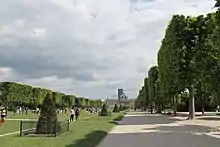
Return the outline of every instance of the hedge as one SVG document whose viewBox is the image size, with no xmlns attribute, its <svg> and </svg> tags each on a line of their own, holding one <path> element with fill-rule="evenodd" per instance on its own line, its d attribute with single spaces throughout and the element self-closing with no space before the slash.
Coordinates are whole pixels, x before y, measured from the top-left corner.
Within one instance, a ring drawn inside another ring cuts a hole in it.
<svg viewBox="0 0 220 147">
<path fill-rule="evenodd" d="M 8 105 L 12 103 L 16 106 L 17 105 L 21 105 L 32 106 L 36 107 L 39 105 L 41 105 L 47 93 L 48 93 L 52 94 L 55 101 L 57 107 L 69 107 L 73 106 L 86 107 L 101 107 L 104 103 L 100 100 L 91 100 L 87 98 L 77 97 L 73 95 L 65 95 L 64 93 L 52 91 L 52 90 L 42 88 L 34 87 L 28 85 L 12 82 L 1 82 L 0 85 L 0 102 L 1 102 Z"/>
</svg>

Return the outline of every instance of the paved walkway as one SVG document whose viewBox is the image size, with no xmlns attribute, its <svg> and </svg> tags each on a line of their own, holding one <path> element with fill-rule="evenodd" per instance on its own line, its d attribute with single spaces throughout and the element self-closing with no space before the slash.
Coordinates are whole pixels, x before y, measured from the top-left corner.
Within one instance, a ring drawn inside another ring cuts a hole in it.
<svg viewBox="0 0 220 147">
<path fill-rule="evenodd" d="M 198 117 L 198 120 L 189 120 L 181 119 L 182 117 L 174 117 L 170 118 L 165 116 L 142 113 L 133 112 L 126 115 L 121 123 L 117 126 L 111 131 L 109 133 L 107 137 L 102 141 L 98 147 L 209 147 L 207 146 L 214 147 L 218 147 L 220 144 L 220 132 L 218 128 L 220 128 L 220 118 L 216 116 Z"/>
</svg>

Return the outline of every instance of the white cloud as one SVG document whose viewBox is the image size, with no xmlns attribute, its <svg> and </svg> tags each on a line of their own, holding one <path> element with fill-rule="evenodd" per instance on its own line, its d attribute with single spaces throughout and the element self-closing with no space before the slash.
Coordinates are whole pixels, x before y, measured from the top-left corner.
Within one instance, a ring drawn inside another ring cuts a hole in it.
<svg viewBox="0 0 220 147">
<path fill-rule="evenodd" d="M 135 97 L 139 89 L 143 83 L 143 80 L 147 73 L 148 68 L 156 63 L 157 53 L 167 25 L 173 14 L 198 15 L 213 11 L 214 0 L 120 0 L 40 0 L 36 1 L 32 0 L 22 0 L 18 1 L 10 0 L 5 1 L 0 0 L 0 67 L 7 67 L 12 70 L 2 76 L 1 80 L 13 80 L 35 85 L 51 88 L 55 90 L 83 96 L 100 98 L 112 96 L 116 96 L 117 88 L 125 88 L 130 97 Z"/>
</svg>

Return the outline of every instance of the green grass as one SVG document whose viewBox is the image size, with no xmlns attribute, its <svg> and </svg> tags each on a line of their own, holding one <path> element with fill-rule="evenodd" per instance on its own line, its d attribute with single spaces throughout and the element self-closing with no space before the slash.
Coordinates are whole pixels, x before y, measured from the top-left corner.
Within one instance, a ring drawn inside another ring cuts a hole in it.
<svg viewBox="0 0 220 147">
<path fill-rule="evenodd" d="M 117 118 L 118 118 L 122 115 L 124 115 L 124 113 L 113 113 L 112 116 L 100 117 L 96 116 L 75 122 L 71 122 L 70 127 L 71 131 L 67 134 L 61 135 L 55 138 L 44 137 L 19 137 L 18 135 L 14 136 L 10 136 L 0 137 L 0 140 L 1 146 L 6 147 L 59 147 L 94 147 L 106 136 L 108 131 L 115 125 L 112 121 Z"/>
<path fill-rule="evenodd" d="M 0 128 L 0 135 L 3 134 L 19 131 L 20 123 L 20 121 L 18 120 L 6 120 L 6 123 L 2 126 Z M 27 114 L 19 114 L 13 115 L 13 112 L 9 112 L 9 113 L 7 118 L 12 119 L 36 119 L 40 116 L 36 114 L 34 114 L 30 112 L 26 115 Z M 59 121 L 65 120 L 69 119 L 69 113 L 65 114 L 58 114 L 58 117 Z M 84 111 L 82 111 L 82 112 L 79 119 L 81 118 L 88 117 L 89 117 L 88 113 L 87 113 Z"/>
<path fill-rule="evenodd" d="M 3 134 L 9 133 L 17 131 L 19 131 L 19 125 L 20 121 L 8 121 L 2 126 L 0 126 L 0 135 Z"/>
<path fill-rule="evenodd" d="M 7 118 L 12 119 L 36 119 L 40 116 L 29 111 L 28 114 L 16 114 L 15 116 L 13 112 L 8 112 L 8 114 Z M 70 118 L 69 117 L 70 113 L 68 111 L 67 114 L 58 114 L 58 118 L 61 120 L 65 120 Z M 82 111 L 80 116 L 84 117 L 85 116 L 89 116 L 88 113 L 87 114 L 84 110 Z"/>
</svg>

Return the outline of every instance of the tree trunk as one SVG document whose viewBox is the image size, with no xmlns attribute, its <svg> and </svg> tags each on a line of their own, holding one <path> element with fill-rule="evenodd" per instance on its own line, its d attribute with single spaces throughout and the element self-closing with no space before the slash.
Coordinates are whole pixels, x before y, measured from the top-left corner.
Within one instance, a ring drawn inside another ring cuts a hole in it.
<svg viewBox="0 0 220 147">
<path fill-rule="evenodd" d="M 201 105 L 201 109 L 202 115 L 205 115 L 204 104 L 204 96 L 202 94 Z"/>
<path fill-rule="evenodd" d="M 148 84 L 149 88 L 149 92 L 150 104 L 151 114 L 153 114 L 153 87 L 152 80 L 150 77 L 148 81 L 150 82 Z"/>
<path fill-rule="evenodd" d="M 174 96 L 173 99 L 173 106 L 174 116 L 177 116 L 177 111 L 176 100 L 176 96 Z"/>
<path fill-rule="evenodd" d="M 162 106 L 163 105 L 159 104 L 158 109 L 158 113 L 162 113 Z"/>
<path fill-rule="evenodd" d="M 205 111 L 203 107 L 202 110 L 202 115 L 205 115 Z"/>
<path fill-rule="evenodd" d="M 192 83 L 189 88 L 189 115 L 188 119 L 194 119 L 195 117 L 195 106 L 194 91 L 194 86 Z"/>
</svg>

